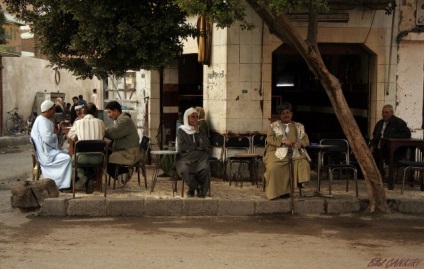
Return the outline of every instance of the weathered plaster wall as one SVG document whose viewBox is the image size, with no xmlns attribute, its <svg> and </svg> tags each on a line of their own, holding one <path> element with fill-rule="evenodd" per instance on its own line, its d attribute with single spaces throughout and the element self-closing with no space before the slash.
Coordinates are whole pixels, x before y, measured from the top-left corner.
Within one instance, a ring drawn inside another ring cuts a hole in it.
<svg viewBox="0 0 424 269">
<path fill-rule="evenodd" d="M 400 33 L 398 47 L 399 45 L 398 56 L 399 60 L 397 70 L 397 85 L 396 114 L 407 122 L 408 126 L 412 131 L 412 136 L 418 138 L 423 138 L 422 120 L 424 102 L 423 98 L 424 86 L 424 34 L 414 30 L 417 28 L 416 21 L 416 12 L 417 4 L 416 0 L 401 0 L 399 8 L 400 12 L 399 31 Z"/>
<path fill-rule="evenodd" d="M 103 86 L 101 81 L 95 78 L 91 80 L 79 80 L 66 70 L 60 70 L 60 82 L 56 85 L 55 78 L 55 73 L 52 69 L 47 67 L 48 61 L 40 59 L 25 57 L 2 57 L 3 87 L 3 105 L 4 109 L 3 114 L 3 123 L 8 117 L 7 111 L 19 106 L 19 113 L 23 115 L 26 120 L 31 113 L 35 95 L 38 92 L 58 92 L 65 93 L 65 101 L 72 104 L 71 99 L 74 96 L 83 95 L 85 100 L 90 100 L 93 88 L 97 88 L 99 103 L 103 103 Z"/>
<path fill-rule="evenodd" d="M 424 35 L 421 35 L 421 41 L 415 40 L 408 41 L 404 40 L 399 45 L 399 54 L 398 73 L 399 73 L 397 89 L 398 89 L 397 99 L 396 114 L 407 122 L 409 128 L 410 128 L 415 132 L 423 133 L 421 128 L 422 122 L 423 96 L 424 74 L 423 72 L 424 68 Z"/>
</svg>

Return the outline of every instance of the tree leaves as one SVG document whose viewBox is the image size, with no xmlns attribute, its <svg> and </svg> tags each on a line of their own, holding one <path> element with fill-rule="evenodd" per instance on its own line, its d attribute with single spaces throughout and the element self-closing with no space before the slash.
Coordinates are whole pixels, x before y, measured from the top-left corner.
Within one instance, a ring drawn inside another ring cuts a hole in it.
<svg viewBox="0 0 424 269">
<path fill-rule="evenodd" d="M 137 1 L 131 0 L 107 1 L 52 0 L 5 0 L 11 11 L 19 14 L 20 18 L 32 23 L 32 30 L 37 38 L 40 52 L 56 67 L 67 69 L 80 78 L 90 78 L 94 76 L 105 78 L 111 74 L 118 76 L 124 75 L 126 70 L 153 69 L 167 65 L 176 57 L 181 54 L 183 49 L 182 40 L 196 34 L 194 27 L 187 24 L 186 19 L 187 14 L 170 0 L 153 1 Z M 29 9 L 27 5 L 32 5 L 33 9 Z"/>
</svg>

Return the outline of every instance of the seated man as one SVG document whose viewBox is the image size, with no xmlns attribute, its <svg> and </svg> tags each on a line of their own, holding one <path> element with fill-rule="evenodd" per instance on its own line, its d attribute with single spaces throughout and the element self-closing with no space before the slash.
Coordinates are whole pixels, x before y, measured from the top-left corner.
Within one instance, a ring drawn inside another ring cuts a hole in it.
<svg viewBox="0 0 424 269">
<path fill-rule="evenodd" d="M 68 134 L 69 139 L 74 141 L 79 140 L 103 140 L 105 133 L 105 126 L 103 121 L 94 117 L 98 116 L 97 115 L 97 110 L 96 106 L 92 103 L 88 103 L 87 107 L 82 109 L 82 118 L 76 121 L 70 130 Z M 81 168 L 78 168 L 77 173 L 79 179 L 76 183 L 75 188 L 78 189 L 82 188 L 88 181 L 88 174 L 92 171 L 87 171 Z M 92 164 L 96 164 L 100 162 L 101 158 L 97 156 L 92 157 L 84 156 L 80 156 L 82 157 L 77 159 L 79 163 Z M 92 180 L 90 180 L 87 185 L 87 193 L 92 193 Z"/>
<path fill-rule="evenodd" d="M 78 106 L 75 106 L 76 118 L 74 121 L 74 122 L 82 118 L 82 108 L 85 106 L 81 105 L 76 105 Z"/>
<path fill-rule="evenodd" d="M 45 100 L 41 105 L 41 110 L 42 114 L 37 117 L 32 127 L 31 133 L 31 137 L 37 149 L 37 155 L 42 171 L 43 176 L 54 180 L 58 188 L 62 191 L 70 188 L 72 172 L 72 165 L 71 158 L 68 152 L 61 150 L 58 143 L 58 139 L 54 131 L 54 124 L 52 120 L 55 114 L 55 106 L 53 102 L 49 100 Z"/>
<path fill-rule="evenodd" d="M 176 169 L 178 174 L 187 184 L 189 189 L 187 192 L 187 197 L 193 197 L 196 190 L 197 190 L 197 197 L 204 198 L 209 189 L 210 179 L 210 168 L 208 146 L 209 148 L 209 141 L 206 134 L 199 126 L 199 116 L 197 110 L 194 108 L 188 108 L 184 114 L 184 125 L 181 125 L 177 131 L 176 147 L 178 152 L 176 158 Z"/>
<path fill-rule="evenodd" d="M 373 133 L 373 138 L 369 143 L 369 147 L 372 154 L 377 165 L 379 164 L 381 158 L 386 159 L 387 156 L 382 156 L 380 149 L 380 138 L 411 138 L 411 132 L 407 126 L 406 122 L 399 118 L 394 115 L 394 110 L 392 105 L 384 105 L 382 111 L 382 119 L 376 123 Z M 400 149 L 396 151 L 396 152 L 394 157 L 395 161 L 405 158 L 406 150 L 404 149 Z"/>
<path fill-rule="evenodd" d="M 115 171 L 118 164 L 131 165 L 140 160 L 142 157 L 139 146 L 139 138 L 136 127 L 132 119 L 126 114 L 122 112 L 121 105 L 116 101 L 112 101 L 107 104 L 105 108 L 107 111 L 108 117 L 114 120 L 114 124 L 106 128 L 105 133 L 105 137 L 113 141 L 112 148 L 112 152 L 109 157 L 108 170 L 108 174 L 115 179 Z M 132 171 L 124 170 L 118 172 L 118 174 L 127 173 L 127 178 L 121 183 L 126 184 L 131 179 Z"/>
<path fill-rule="evenodd" d="M 303 183 L 310 181 L 310 167 L 306 153 L 300 149 L 303 146 L 309 145 L 309 138 L 305 131 L 304 125 L 298 122 L 292 121 L 293 113 L 293 108 L 290 103 L 284 102 L 277 107 L 277 110 L 280 114 L 280 119 L 270 124 L 267 133 L 264 161 L 266 168 L 264 176 L 266 180 L 266 194 L 268 199 L 286 198 L 290 198 L 290 174 L 289 149 L 292 149 L 292 158 L 293 180 L 300 189 Z"/>
<path fill-rule="evenodd" d="M 73 104 L 70 110 L 71 124 L 73 124 L 75 120 L 76 120 L 78 116 L 77 114 L 76 107 L 78 106 L 78 102 L 79 100 L 77 96 L 75 96 L 72 98 Z"/>
</svg>

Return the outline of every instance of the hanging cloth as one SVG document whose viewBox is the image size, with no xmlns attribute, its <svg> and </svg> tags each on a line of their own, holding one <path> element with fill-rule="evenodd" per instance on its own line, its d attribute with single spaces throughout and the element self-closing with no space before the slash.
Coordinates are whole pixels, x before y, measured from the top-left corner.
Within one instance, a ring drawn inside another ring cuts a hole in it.
<svg viewBox="0 0 424 269">
<path fill-rule="evenodd" d="M 202 15 L 198 17 L 197 24 L 198 36 L 197 40 L 198 44 L 198 62 L 209 66 L 210 64 L 211 57 L 212 37 L 212 25 L 209 21 L 209 19 L 205 16 Z"/>
</svg>

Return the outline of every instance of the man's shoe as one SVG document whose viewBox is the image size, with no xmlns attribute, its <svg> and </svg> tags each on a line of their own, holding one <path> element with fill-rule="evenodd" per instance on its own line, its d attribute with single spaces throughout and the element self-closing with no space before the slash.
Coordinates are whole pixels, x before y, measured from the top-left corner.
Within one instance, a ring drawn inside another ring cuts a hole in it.
<svg viewBox="0 0 424 269">
<path fill-rule="evenodd" d="M 202 189 L 200 188 L 198 189 L 197 190 L 197 197 L 201 198 L 205 198 L 205 195 Z"/>
<path fill-rule="evenodd" d="M 75 184 L 75 189 L 78 190 L 82 189 L 86 183 L 88 179 L 86 176 L 82 176 Z"/>
<path fill-rule="evenodd" d="M 125 176 L 125 178 L 122 178 L 121 183 L 124 187 L 131 179 L 134 171 L 133 168 L 130 168 L 128 172 Z"/>
<path fill-rule="evenodd" d="M 72 193 L 72 191 L 73 193 L 72 188 L 66 188 L 62 189 L 60 189 L 58 190 L 62 193 Z"/>
<path fill-rule="evenodd" d="M 188 192 L 187 190 L 187 197 L 194 197 L 194 195 L 195 191 L 193 191 L 189 190 Z"/>
</svg>

